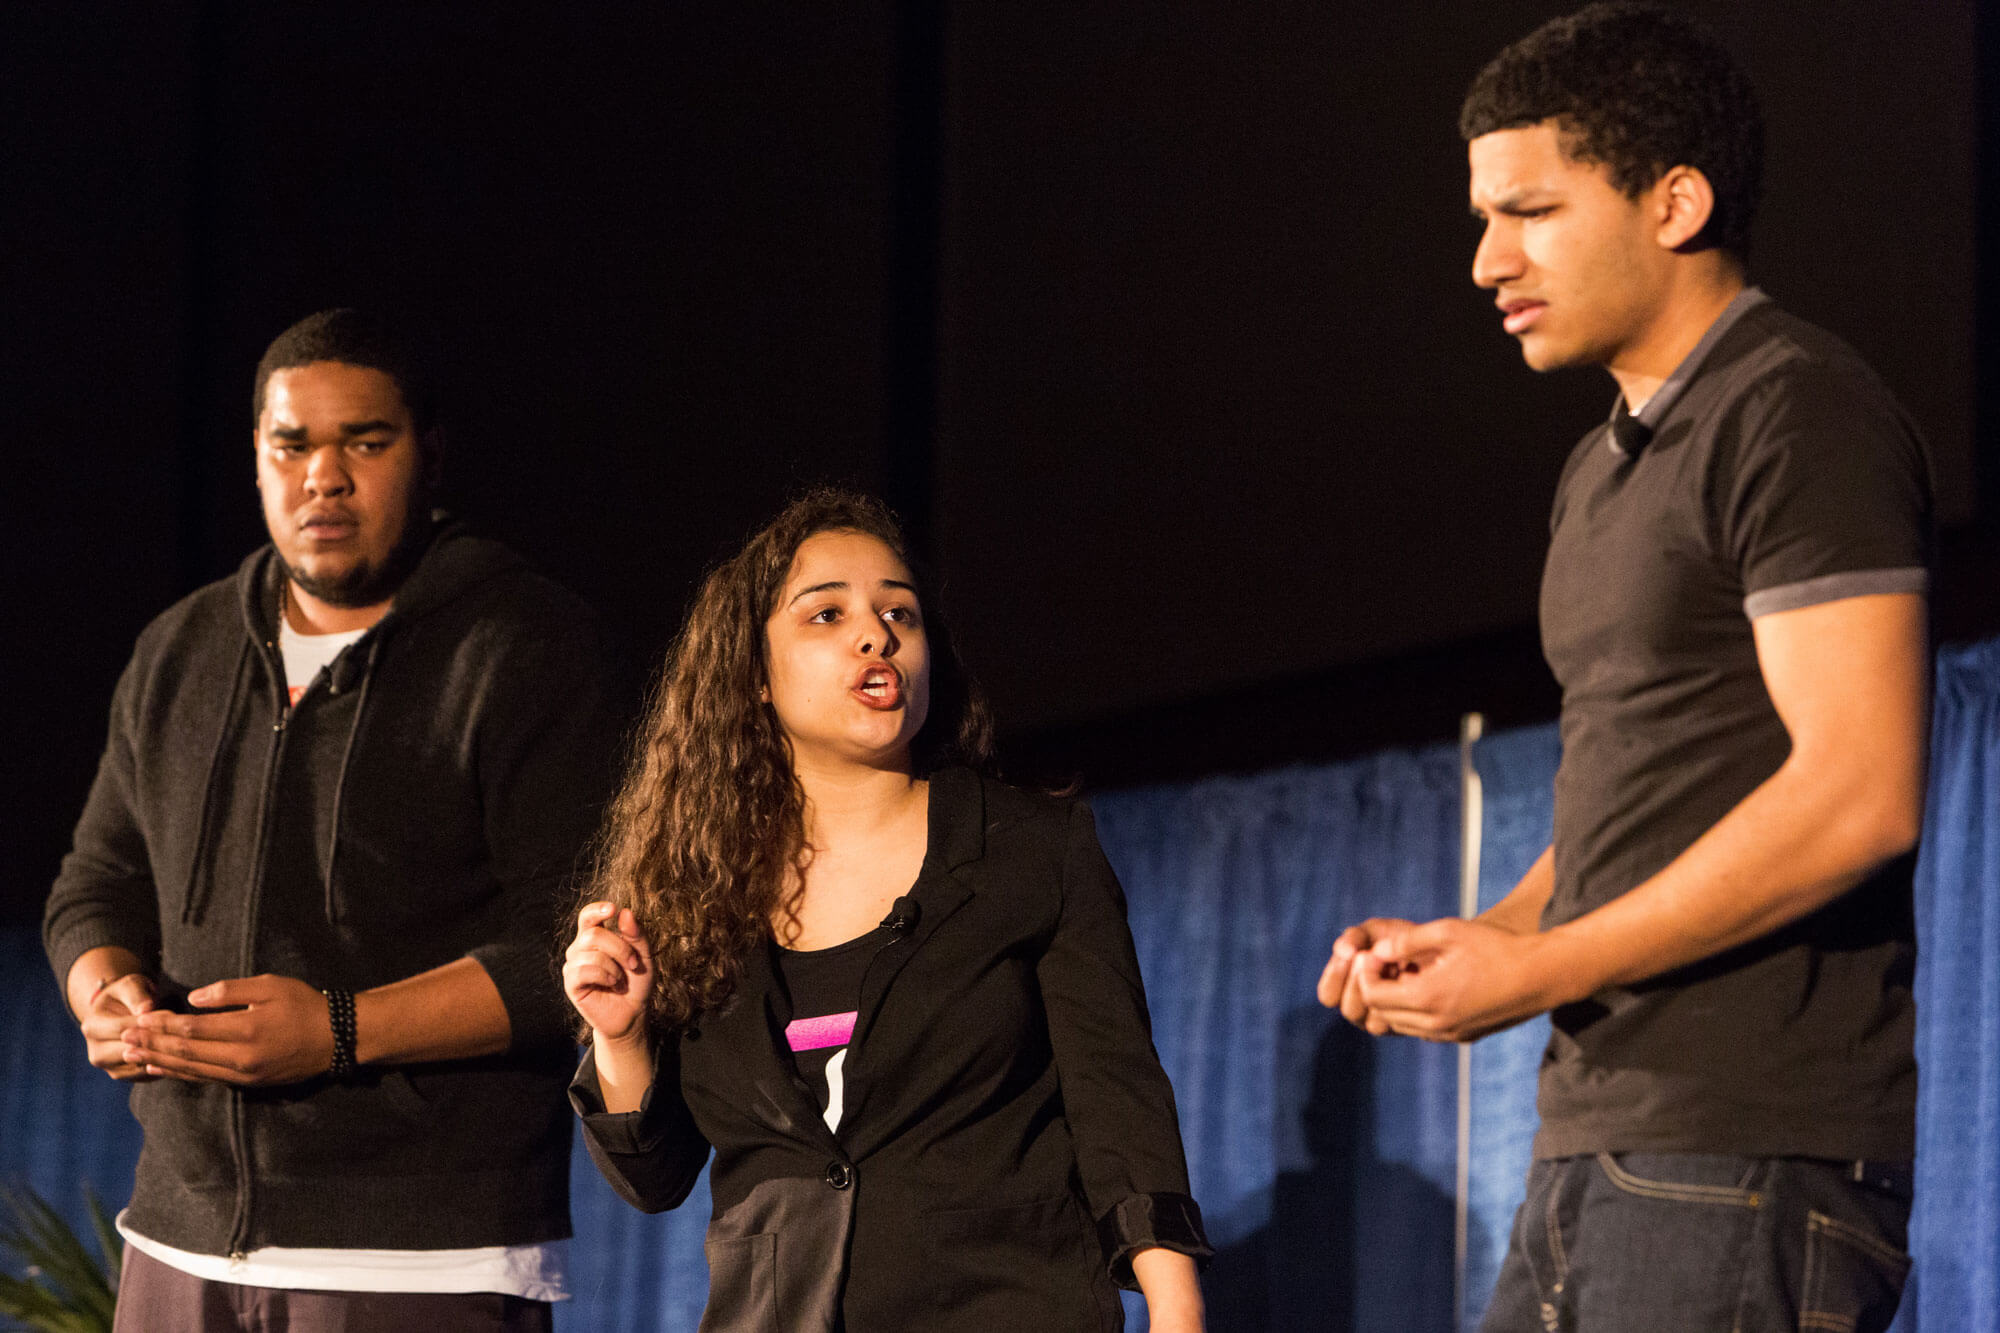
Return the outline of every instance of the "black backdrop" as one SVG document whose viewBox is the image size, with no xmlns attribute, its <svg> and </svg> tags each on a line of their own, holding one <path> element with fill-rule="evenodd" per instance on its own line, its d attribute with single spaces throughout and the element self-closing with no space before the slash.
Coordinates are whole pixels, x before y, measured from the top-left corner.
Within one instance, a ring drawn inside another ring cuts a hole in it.
<svg viewBox="0 0 2000 1333">
<path fill-rule="evenodd" d="M 1529 626 L 1549 488 L 1569 440 L 1609 402 L 1601 375 L 1530 376 L 1467 275 L 1473 241 L 1454 119 L 1459 92 L 1486 55 L 1561 6 L 1538 3 L 1090 7 L 1012 0 L 1004 4 L 575 6 L 561 13 L 484 5 L 12 4 L 0 18 L 0 225 L 4 228 L 9 692 L 0 905 L 32 916 L 59 857 L 101 743 L 107 695 L 136 630 L 176 596 L 227 571 L 260 539 L 246 438 L 249 371 L 267 339 L 309 309 L 351 302 L 415 311 L 444 335 L 453 500 L 601 606 L 645 659 L 664 644 L 701 570 L 800 485 L 830 479 L 884 490 L 915 524 L 943 573 L 968 655 L 994 692 L 1020 769 L 1120 782 L 1432 737 L 1465 707 L 1531 716 L 1551 706 Z M 1790 306 L 1839 330 L 1875 362 L 1931 434 L 1971 629 L 1994 562 L 1976 480 L 1992 470 L 1995 338 L 1974 297 L 1994 285 L 1993 102 L 1992 15 L 1971 0 L 1705 3 L 1763 88 L 1772 144 L 1755 276 Z"/>
</svg>

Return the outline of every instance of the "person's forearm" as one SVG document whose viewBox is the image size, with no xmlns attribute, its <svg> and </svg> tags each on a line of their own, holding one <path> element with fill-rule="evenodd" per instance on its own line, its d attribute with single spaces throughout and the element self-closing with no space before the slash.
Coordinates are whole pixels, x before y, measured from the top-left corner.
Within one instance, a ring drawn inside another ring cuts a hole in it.
<svg viewBox="0 0 2000 1333">
<path fill-rule="evenodd" d="M 608 1039 L 600 1034 L 593 1034 L 593 1062 L 598 1078 L 600 1095 L 606 1111 L 615 1114 L 638 1111 L 656 1073 L 650 1045 L 643 1025 L 633 1037 L 620 1041 Z"/>
<path fill-rule="evenodd" d="M 1479 921 L 1514 934 L 1531 934 L 1539 931 L 1541 915 L 1553 891 L 1553 850 L 1551 846 L 1545 849 L 1517 884 L 1505 897 L 1477 916 Z"/>
<path fill-rule="evenodd" d="M 123 976 L 144 971 L 144 964 L 136 954 L 120 946 L 98 946 L 80 955 L 70 969 L 65 985 L 66 1000 L 74 1017 L 80 1022 L 84 1019 L 92 1002 L 104 987 Z"/>
<path fill-rule="evenodd" d="M 355 994 L 356 1063 L 393 1064 L 470 1058 L 504 1052 L 511 1042 L 511 1026 L 504 1003 L 488 972 L 474 959 L 462 958 L 429 971 Z"/>
<path fill-rule="evenodd" d="M 1194 1261 L 1190 1256 L 1162 1247 L 1155 1246 L 1137 1251 L 1131 1259 L 1133 1273 L 1146 1300 L 1150 1327 L 1163 1333 L 1196 1333 L 1203 1328 L 1204 1306 Z"/>
<path fill-rule="evenodd" d="M 1609 985 L 1629 985 L 1755 940 L 1830 903 L 1877 867 L 1914 846 L 1921 824 L 1921 777 L 1827 774 L 1790 761 L 1659 873 L 1611 902 L 1548 933 L 1557 967 L 1569 980 L 1567 996 L 1577 1000 Z"/>
</svg>

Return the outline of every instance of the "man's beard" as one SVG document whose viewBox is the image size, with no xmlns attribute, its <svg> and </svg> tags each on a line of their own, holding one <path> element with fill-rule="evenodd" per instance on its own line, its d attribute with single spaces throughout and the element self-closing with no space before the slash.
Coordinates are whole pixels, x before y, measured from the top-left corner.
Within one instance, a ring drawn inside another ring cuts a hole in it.
<svg viewBox="0 0 2000 1333">
<path fill-rule="evenodd" d="M 290 582 L 302 592 L 330 606 L 344 609 L 377 605 L 390 599 L 410 573 L 428 544 L 434 528 L 427 508 L 419 503 L 408 514 L 396 545 L 379 565 L 362 560 L 339 575 L 316 577 L 290 565 L 279 551 L 278 558 Z"/>
</svg>

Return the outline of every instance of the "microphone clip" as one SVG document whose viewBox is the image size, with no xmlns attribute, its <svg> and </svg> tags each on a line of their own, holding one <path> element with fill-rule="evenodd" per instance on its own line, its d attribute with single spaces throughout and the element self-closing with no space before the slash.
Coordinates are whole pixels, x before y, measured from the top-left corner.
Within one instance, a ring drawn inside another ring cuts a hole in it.
<svg viewBox="0 0 2000 1333">
<path fill-rule="evenodd" d="M 880 927 L 899 937 L 906 936 L 915 929 L 920 919 L 921 911 L 919 904 L 909 896 L 899 896 L 892 904 L 889 912 L 880 923 Z"/>
</svg>

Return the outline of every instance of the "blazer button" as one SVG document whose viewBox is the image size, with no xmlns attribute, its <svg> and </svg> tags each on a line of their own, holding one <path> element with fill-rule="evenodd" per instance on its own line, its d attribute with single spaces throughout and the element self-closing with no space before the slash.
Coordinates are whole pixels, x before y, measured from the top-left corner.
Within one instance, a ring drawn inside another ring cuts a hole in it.
<svg viewBox="0 0 2000 1333">
<path fill-rule="evenodd" d="M 845 1162 L 835 1161 L 828 1164 L 824 1174 L 827 1183 L 836 1190 L 844 1190 L 850 1187 L 853 1177 L 852 1169 Z"/>
</svg>

